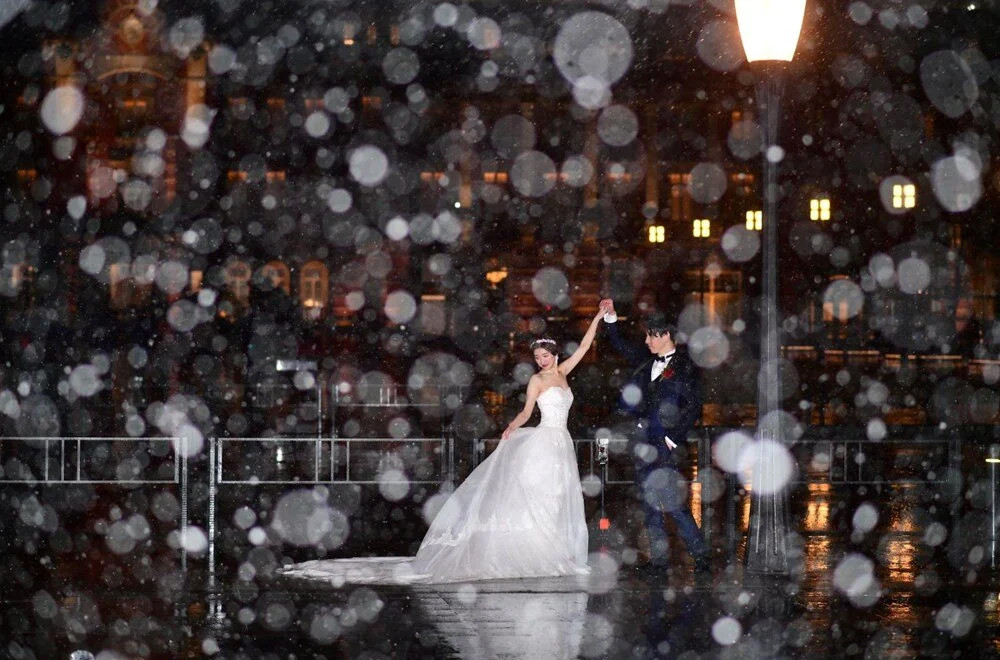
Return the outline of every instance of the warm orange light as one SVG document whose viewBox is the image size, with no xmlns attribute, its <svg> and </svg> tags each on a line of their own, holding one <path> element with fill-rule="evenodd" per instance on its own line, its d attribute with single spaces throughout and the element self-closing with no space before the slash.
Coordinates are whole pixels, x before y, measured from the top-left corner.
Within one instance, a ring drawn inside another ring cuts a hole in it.
<svg viewBox="0 0 1000 660">
<path fill-rule="evenodd" d="M 486 278 L 492 285 L 496 286 L 505 279 L 508 275 L 507 269 L 497 269 L 499 270 L 488 271 L 486 274 Z"/>
</svg>

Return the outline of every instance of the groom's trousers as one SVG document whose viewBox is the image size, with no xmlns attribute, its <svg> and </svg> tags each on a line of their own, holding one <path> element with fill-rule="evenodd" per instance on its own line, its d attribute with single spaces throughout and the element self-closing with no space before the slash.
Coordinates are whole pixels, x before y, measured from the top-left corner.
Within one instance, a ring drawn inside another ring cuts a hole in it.
<svg viewBox="0 0 1000 660">
<path fill-rule="evenodd" d="M 696 559 L 708 558 L 708 550 L 703 535 L 694 518 L 688 505 L 688 483 L 669 456 L 664 456 L 662 452 L 657 452 L 656 460 L 648 462 L 640 457 L 635 457 L 635 481 L 643 512 L 645 525 L 649 537 L 651 561 L 653 565 L 665 565 L 668 561 L 669 544 L 664 523 L 664 514 L 673 517 L 677 531 L 689 553 Z"/>
</svg>

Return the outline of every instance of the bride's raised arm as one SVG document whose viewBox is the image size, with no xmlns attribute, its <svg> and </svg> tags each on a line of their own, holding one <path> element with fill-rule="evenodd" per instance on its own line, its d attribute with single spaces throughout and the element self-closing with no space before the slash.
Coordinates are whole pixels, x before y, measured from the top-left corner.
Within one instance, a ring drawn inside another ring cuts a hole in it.
<svg viewBox="0 0 1000 660">
<path fill-rule="evenodd" d="M 560 362 L 558 366 L 558 371 L 565 376 L 573 370 L 590 348 L 593 343 L 598 327 L 607 310 L 604 306 L 600 306 L 597 314 L 592 321 L 587 331 L 581 341 L 578 348 L 571 356 L 564 361 Z"/>
<path fill-rule="evenodd" d="M 505 440 L 515 431 L 526 423 L 530 418 L 541 389 L 540 381 L 537 375 L 530 378 L 527 388 L 525 405 L 521 412 L 516 415 L 503 432 L 501 437 Z"/>
</svg>

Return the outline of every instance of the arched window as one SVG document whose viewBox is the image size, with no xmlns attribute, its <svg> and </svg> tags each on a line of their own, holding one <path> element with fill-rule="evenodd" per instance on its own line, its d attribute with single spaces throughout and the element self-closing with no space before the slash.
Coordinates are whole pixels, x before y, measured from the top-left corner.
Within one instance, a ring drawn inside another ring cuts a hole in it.
<svg viewBox="0 0 1000 660">
<path fill-rule="evenodd" d="M 247 263 L 240 261 L 231 261 L 226 265 L 224 273 L 224 278 L 227 285 L 235 298 L 243 304 L 249 303 L 251 269 Z"/>
<path fill-rule="evenodd" d="M 317 261 L 310 261 L 302 266 L 299 281 L 299 295 L 304 314 L 309 318 L 317 318 L 325 307 L 329 297 L 329 273 L 324 263 Z"/>
<path fill-rule="evenodd" d="M 291 288 L 291 277 L 289 269 L 287 265 L 280 261 L 272 261 L 261 267 L 260 272 L 261 276 L 269 279 L 275 288 L 281 288 L 286 294 L 290 294 Z"/>
</svg>

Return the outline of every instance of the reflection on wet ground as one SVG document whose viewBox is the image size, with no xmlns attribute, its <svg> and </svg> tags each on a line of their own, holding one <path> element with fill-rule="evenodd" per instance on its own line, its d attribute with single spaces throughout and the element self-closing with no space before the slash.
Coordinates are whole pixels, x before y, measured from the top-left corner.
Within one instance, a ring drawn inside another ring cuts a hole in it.
<svg viewBox="0 0 1000 660">
<path fill-rule="evenodd" d="M 199 560 L 193 560 L 185 581 L 177 565 L 155 556 L 146 581 L 109 579 L 101 544 L 86 551 L 12 556 L 2 570 L 2 655 L 13 658 L 90 658 L 72 651 L 86 651 L 103 660 L 120 657 L 333 658 L 599 658 L 700 658 L 841 657 L 882 658 L 1000 656 L 997 572 L 991 565 L 991 528 L 981 492 L 985 482 L 973 472 L 966 482 L 964 501 L 955 503 L 934 483 L 864 486 L 811 483 L 795 489 L 790 499 L 802 559 L 789 579 L 761 579 L 744 573 L 740 557 L 745 539 L 746 497 L 740 496 L 729 524 L 718 499 L 706 521 L 715 553 L 713 575 L 696 579 L 689 560 L 679 548 L 669 575 L 653 575 L 642 566 L 642 541 L 627 528 L 593 533 L 594 549 L 606 549 L 605 559 L 594 556 L 595 572 L 587 577 L 408 587 L 330 585 L 270 577 L 274 564 L 261 551 L 241 562 L 223 562 L 216 585 L 210 588 Z M 609 511 L 621 504 L 610 498 Z"/>
</svg>

